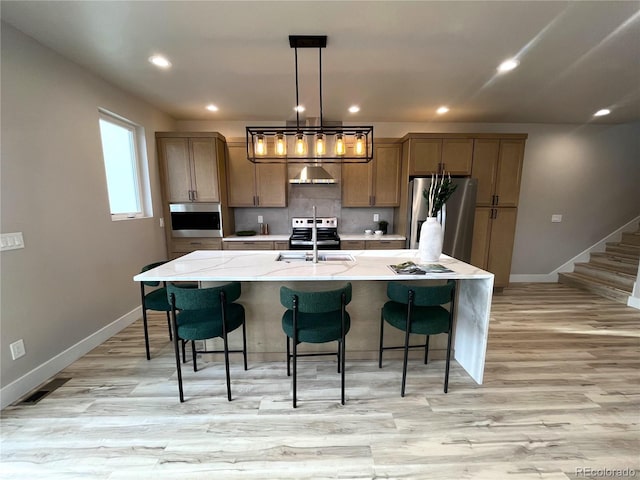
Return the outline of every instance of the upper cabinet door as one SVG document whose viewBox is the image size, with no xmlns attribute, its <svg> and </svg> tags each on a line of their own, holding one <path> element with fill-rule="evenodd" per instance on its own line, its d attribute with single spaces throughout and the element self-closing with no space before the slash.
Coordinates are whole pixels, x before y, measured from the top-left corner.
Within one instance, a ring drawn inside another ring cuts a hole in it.
<svg viewBox="0 0 640 480">
<path fill-rule="evenodd" d="M 228 194 L 228 203 L 230 207 L 252 207 L 255 203 L 255 177 L 254 166 L 247 158 L 247 153 L 245 143 L 228 143 L 227 170 Z"/>
<path fill-rule="evenodd" d="M 452 175 L 470 175 L 472 168 L 473 144 L 473 139 L 468 138 L 462 139 L 442 139 L 442 153 L 440 173 L 446 173 Z"/>
<path fill-rule="evenodd" d="M 462 176 L 471 174 L 473 151 L 473 139 L 469 138 L 409 138 L 409 176 L 429 175 L 440 173 Z"/>
<path fill-rule="evenodd" d="M 191 202 L 191 167 L 189 159 L 189 138 L 158 138 L 158 145 L 161 173 L 164 178 L 165 196 L 169 203 Z"/>
<path fill-rule="evenodd" d="M 430 175 L 439 172 L 442 155 L 442 139 L 427 139 L 413 138 L 409 140 L 409 175 Z"/>
<path fill-rule="evenodd" d="M 375 159 L 368 163 L 346 163 L 342 164 L 341 172 L 342 194 L 342 207 L 368 207 L 372 205 L 372 190 L 373 168 L 372 162 L 377 161 Z"/>
<path fill-rule="evenodd" d="M 504 139 L 500 141 L 500 149 L 498 166 L 498 170 L 495 183 L 495 205 L 500 206 L 518 206 L 525 142 L 524 140 L 518 140 Z"/>
<path fill-rule="evenodd" d="M 492 206 L 494 197 L 495 180 L 497 172 L 500 146 L 500 141 L 497 139 L 476 139 L 474 146 L 472 176 L 478 180 L 476 203 L 477 206 Z"/>
<path fill-rule="evenodd" d="M 401 166 L 401 144 L 378 144 L 375 146 L 374 165 L 373 187 L 374 205 L 384 207 L 395 207 L 400 205 L 400 188 Z"/>
<path fill-rule="evenodd" d="M 215 145 L 216 140 L 211 138 L 192 138 L 190 141 L 190 149 L 192 162 L 191 166 L 192 178 L 193 201 L 200 202 L 220 202 L 220 197 L 216 150 Z"/>
<path fill-rule="evenodd" d="M 258 206 L 267 207 L 287 207 L 287 164 L 255 164 L 256 191 L 256 201 Z M 250 163 L 245 157 L 245 162 Z"/>
</svg>

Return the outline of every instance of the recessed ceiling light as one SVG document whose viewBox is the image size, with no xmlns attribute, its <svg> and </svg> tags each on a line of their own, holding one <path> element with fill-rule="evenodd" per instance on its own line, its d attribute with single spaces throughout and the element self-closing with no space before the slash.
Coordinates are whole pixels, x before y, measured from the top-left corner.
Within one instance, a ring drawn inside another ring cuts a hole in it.
<svg viewBox="0 0 640 480">
<path fill-rule="evenodd" d="M 210 111 L 215 112 L 219 110 L 219 109 L 216 105 L 210 104 L 206 106 L 206 109 Z"/>
<path fill-rule="evenodd" d="M 348 110 L 351 113 L 356 113 L 360 111 L 360 107 L 356 106 L 358 105 L 352 105 L 354 106 L 350 106 Z"/>
<path fill-rule="evenodd" d="M 171 67 L 171 62 L 166 58 L 160 55 L 154 55 L 148 58 L 149 62 L 161 68 L 167 68 Z"/>
<path fill-rule="evenodd" d="M 519 62 L 517 59 L 513 58 L 514 59 L 509 59 L 502 62 L 497 68 L 498 72 L 502 73 L 510 71 L 514 69 L 519 66 Z"/>
<path fill-rule="evenodd" d="M 593 116 L 599 117 L 601 116 L 605 116 L 611 113 L 609 109 L 601 109 L 596 112 L 595 112 Z"/>
<path fill-rule="evenodd" d="M 297 105 L 299 106 L 294 107 L 294 111 L 300 112 L 304 112 L 305 111 L 305 107 L 301 105 Z"/>
<path fill-rule="evenodd" d="M 436 111 L 437 114 L 443 114 L 448 112 L 449 110 L 450 109 L 446 106 L 440 106 Z"/>
</svg>

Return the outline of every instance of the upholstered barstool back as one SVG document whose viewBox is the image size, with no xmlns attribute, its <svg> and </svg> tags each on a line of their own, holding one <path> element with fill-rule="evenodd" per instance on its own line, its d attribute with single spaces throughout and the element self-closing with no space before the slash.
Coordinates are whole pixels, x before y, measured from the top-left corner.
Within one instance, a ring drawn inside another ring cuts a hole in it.
<svg viewBox="0 0 640 480">
<path fill-rule="evenodd" d="M 332 355 L 337 355 L 338 363 L 338 372 L 341 372 L 341 403 L 345 404 L 345 338 L 350 328 L 350 317 L 346 309 L 352 298 L 352 285 L 348 282 L 343 288 L 327 291 L 298 291 L 283 286 L 280 290 L 280 296 L 281 304 L 287 309 L 282 316 L 282 326 L 287 338 L 287 374 L 291 376 L 290 363 L 293 359 L 293 407 L 297 407 L 297 358 L 301 356 Z M 338 341 L 338 349 L 336 353 L 312 353 L 302 354 L 298 353 L 298 343 L 324 343 L 332 341 Z M 293 343 L 293 353 L 291 353 L 290 339 Z"/>
<path fill-rule="evenodd" d="M 194 371 L 197 371 L 196 353 L 224 353 L 226 374 L 227 392 L 228 400 L 231 400 L 230 376 L 229 367 L 229 353 L 243 353 L 245 371 L 247 367 L 245 312 L 244 307 L 240 304 L 234 302 L 241 296 L 241 284 L 237 282 L 233 282 L 217 287 L 191 289 L 172 284 L 167 285 L 167 292 L 172 309 L 172 321 L 174 345 L 178 375 L 180 402 L 184 401 L 178 340 L 191 341 L 193 364 Z M 197 352 L 195 346 L 195 341 L 212 339 L 218 337 L 223 339 L 224 350 L 201 350 Z M 243 340 L 243 350 L 229 350 L 228 345 L 227 334 L 242 326 Z"/>
<path fill-rule="evenodd" d="M 393 349 L 404 349 L 404 355 L 401 397 L 405 395 L 406 375 L 409 348 L 425 348 L 424 364 L 428 362 L 429 335 L 448 333 L 448 340 L 445 373 L 444 393 L 448 392 L 448 382 L 453 321 L 454 315 L 455 281 L 450 279 L 446 284 L 417 286 L 398 282 L 389 282 L 387 288 L 387 294 L 389 301 L 385 303 L 381 310 L 380 331 L 379 366 L 382 367 L 382 355 L 384 350 Z M 400 330 L 405 331 L 405 341 L 403 346 L 383 347 L 384 326 L 385 322 Z M 419 345 L 409 345 L 410 334 L 426 335 L 426 343 Z M 449 309 L 443 307 L 450 303 Z"/>
</svg>

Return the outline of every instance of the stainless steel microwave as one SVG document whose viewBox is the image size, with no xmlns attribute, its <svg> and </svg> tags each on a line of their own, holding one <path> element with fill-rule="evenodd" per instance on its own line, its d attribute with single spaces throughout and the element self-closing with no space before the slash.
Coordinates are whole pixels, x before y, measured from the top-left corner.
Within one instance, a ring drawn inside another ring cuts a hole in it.
<svg viewBox="0 0 640 480">
<path fill-rule="evenodd" d="M 181 203 L 179 204 L 170 204 L 170 208 L 172 235 L 175 237 L 222 237 L 222 223 L 221 206 L 217 203 Z"/>
</svg>

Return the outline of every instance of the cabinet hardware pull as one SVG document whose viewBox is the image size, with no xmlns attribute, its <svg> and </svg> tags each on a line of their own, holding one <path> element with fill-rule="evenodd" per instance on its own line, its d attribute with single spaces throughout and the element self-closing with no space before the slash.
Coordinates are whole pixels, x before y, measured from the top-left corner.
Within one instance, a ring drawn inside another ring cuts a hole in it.
<svg viewBox="0 0 640 480">
<path fill-rule="evenodd" d="M 193 200 L 195 201 L 197 198 L 197 190 L 193 190 Z"/>
<path fill-rule="evenodd" d="M 495 204 L 498 205 L 499 203 L 499 195 L 496 195 L 496 199 Z"/>
<path fill-rule="evenodd" d="M 202 245 L 202 242 L 190 242 L 190 245 Z"/>
<path fill-rule="evenodd" d="M 260 204 L 260 200 L 258 195 L 256 195 L 256 206 L 259 206 Z"/>
</svg>

